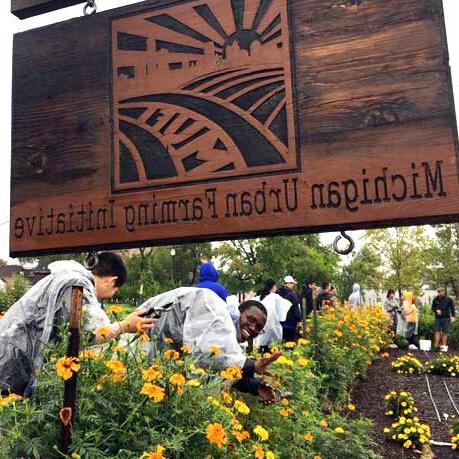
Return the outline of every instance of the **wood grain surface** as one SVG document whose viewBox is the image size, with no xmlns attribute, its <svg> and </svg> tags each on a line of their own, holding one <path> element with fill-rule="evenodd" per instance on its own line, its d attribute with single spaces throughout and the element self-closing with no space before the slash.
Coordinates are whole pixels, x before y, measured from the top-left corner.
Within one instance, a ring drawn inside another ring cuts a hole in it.
<svg viewBox="0 0 459 459">
<path fill-rule="evenodd" d="M 11 216 L 11 256 L 101 248 L 126 247 L 277 234 L 459 221 L 459 197 L 457 133 L 442 5 L 441 0 L 363 0 L 357 5 L 345 0 L 209 0 L 205 2 L 145 2 L 15 35 L 14 39 Z"/>
</svg>

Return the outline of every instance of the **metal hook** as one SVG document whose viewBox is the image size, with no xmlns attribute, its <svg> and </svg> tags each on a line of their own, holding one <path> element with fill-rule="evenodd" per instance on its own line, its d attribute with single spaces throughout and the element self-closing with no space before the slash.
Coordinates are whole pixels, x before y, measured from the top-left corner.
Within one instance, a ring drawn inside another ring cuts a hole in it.
<svg viewBox="0 0 459 459">
<path fill-rule="evenodd" d="M 87 0 L 87 2 L 83 9 L 84 16 L 88 16 L 92 15 L 97 12 L 97 4 L 96 6 L 95 0 Z"/>
<path fill-rule="evenodd" d="M 87 253 L 83 262 L 84 265 L 86 269 L 91 270 L 92 270 L 96 267 L 99 262 L 98 252 L 92 251 Z"/>
<path fill-rule="evenodd" d="M 355 244 L 352 238 L 343 231 L 341 231 L 340 234 L 335 239 L 333 243 L 333 247 L 336 252 L 341 255 L 346 255 L 352 252 L 355 246 Z M 341 238 L 342 238 L 346 239 L 349 243 L 348 247 L 344 249 L 339 249 L 338 246 L 338 242 L 339 242 Z"/>
</svg>

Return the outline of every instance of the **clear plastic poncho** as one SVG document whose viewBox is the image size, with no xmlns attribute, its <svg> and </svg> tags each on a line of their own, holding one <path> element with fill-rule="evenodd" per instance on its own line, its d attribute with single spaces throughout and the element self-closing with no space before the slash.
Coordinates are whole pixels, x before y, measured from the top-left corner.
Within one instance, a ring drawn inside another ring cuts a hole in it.
<svg viewBox="0 0 459 459">
<path fill-rule="evenodd" d="M 36 384 L 35 371 L 42 366 L 43 350 L 50 340 L 54 338 L 57 331 L 56 325 L 68 321 L 70 313 L 71 293 L 71 287 L 76 286 L 83 287 L 83 302 L 86 329 L 93 332 L 99 327 L 109 325 L 110 321 L 98 302 L 96 295 L 93 275 L 76 261 L 59 261 L 49 264 L 51 274 L 41 280 L 31 288 L 25 295 L 9 308 L 6 314 L 0 321 L 0 390 L 6 390 L 28 396 L 35 390 Z"/>
<path fill-rule="evenodd" d="M 286 320 L 287 314 L 291 307 L 292 303 L 279 295 L 277 293 L 271 292 L 261 300 L 259 296 L 255 297 L 254 300 L 260 301 L 265 307 L 267 311 L 267 320 L 264 329 L 264 333 L 255 338 L 254 343 L 257 347 L 264 346 L 269 346 L 273 341 L 282 342 L 283 332 L 281 322 Z"/>
<path fill-rule="evenodd" d="M 181 287 L 150 298 L 138 308 L 149 310 L 148 316 L 154 316 L 155 311 L 160 314 L 163 309 L 172 308 L 163 314 L 150 332 L 149 358 L 153 359 L 156 353 L 170 347 L 163 338 L 171 338 L 173 342 L 172 346 L 178 350 L 183 345 L 189 346 L 194 357 L 199 365 L 219 369 L 231 366 L 243 367 L 247 357 L 239 344 L 237 337 L 238 332 L 232 320 L 226 304 L 218 295 L 208 289 L 203 288 Z M 217 355 L 212 355 L 211 346 L 217 346 L 221 352 Z"/>
</svg>

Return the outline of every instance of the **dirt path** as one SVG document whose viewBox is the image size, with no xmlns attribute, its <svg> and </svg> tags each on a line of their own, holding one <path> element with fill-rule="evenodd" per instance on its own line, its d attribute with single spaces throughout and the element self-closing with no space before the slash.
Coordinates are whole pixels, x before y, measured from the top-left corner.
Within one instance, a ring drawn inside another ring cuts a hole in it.
<svg viewBox="0 0 459 459">
<path fill-rule="evenodd" d="M 366 379 L 358 382 L 351 393 L 352 401 L 357 407 L 357 412 L 374 420 L 374 438 L 379 446 L 378 452 L 388 459 L 404 459 L 419 458 L 420 455 L 405 449 L 394 442 L 387 440 L 383 431 L 384 427 L 395 421 L 384 414 L 386 410 L 385 394 L 392 390 L 405 390 L 411 393 L 418 409 L 418 417 L 429 424 L 432 430 L 432 440 L 450 442 L 450 421 L 459 418 L 447 395 L 443 382 L 446 381 L 454 401 L 459 408 L 459 378 L 447 378 L 433 375 L 429 375 L 430 384 L 442 421 L 440 423 L 428 392 L 425 375 L 414 376 L 410 375 L 401 375 L 392 371 L 390 362 L 409 351 L 391 350 L 389 358 L 375 362 L 369 369 Z M 440 459 L 459 458 L 459 452 L 453 450 L 449 447 L 432 447 L 435 457 Z M 439 354 L 426 353 L 419 351 L 410 351 L 415 357 L 424 362 L 434 358 Z M 444 421 L 446 413 L 448 420 Z"/>
</svg>

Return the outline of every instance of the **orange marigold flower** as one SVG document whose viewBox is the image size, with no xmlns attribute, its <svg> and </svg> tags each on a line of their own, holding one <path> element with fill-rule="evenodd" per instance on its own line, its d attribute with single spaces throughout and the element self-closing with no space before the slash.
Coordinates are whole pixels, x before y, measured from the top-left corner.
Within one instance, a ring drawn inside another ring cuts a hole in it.
<svg viewBox="0 0 459 459">
<path fill-rule="evenodd" d="M 183 375 L 179 373 L 175 373 L 169 377 L 169 381 L 172 385 L 177 386 L 181 386 L 185 384 L 186 380 L 186 379 Z"/>
<path fill-rule="evenodd" d="M 140 458 L 141 459 L 166 459 L 166 457 L 162 454 L 165 450 L 165 448 L 161 445 L 157 445 L 155 451 L 144 452 Z"/>
<path fill-rule="evenodd" d="M 254 444 L 253 447 L 255 459 L 264 459 L 265 457 L 264 450 L 262 446 L 258 444 Z"/>
<path fill-rule="evenodd" d="M 111 378 L 114 383 L 119 382 L 123 380 L 124 380 L 127 370 L 123 363 L 119 360 L 113 359 L 114 360 L 109 360 L 105 362 L 105 364 L 111 371 Z"/>
<path fill-rule="evenodd" d="M 171 344 L 175 341 L 172 338 L 168 337 L 163 337 L 163 341 L 167 344 Z"/>
<path fill-rule="evenodd" d="M 233 436 L 240 442 L 244 441 L 246 439 L 250 438 L 250 435 L 248 431 L 244 431 L 240 432 L 236 430 L 233 430 Z"/>
<path fill-rule="evenodd" d="M 242 377 L 242 372 L 240 368 L 236 366 L 232 366 L 225 369 L 220 372 L 220 376 L 225 379 L 229 380 L 236 379 L 241 379 Z"/>
<path fill-rule="evenodd" d="M 137 333 L 144 343 L 150 341 L 149 335 L 148 334 L 142 327 L 141 323 L 137 323 L 136 325 L 136 329 Z"/>
<path fill-rule="evenodd" d="M 100 353 L 98 350 L 92 349 L 86 349 L 82 351 L 81 351 L 79 355 L 79 359 L 82 360 L 87 359 L 91 359 L 100 357 Z"/>
<path fill-rule="evenodd" d="M 142 388 L 140 392 L 140 394 L 149 396 L 151 398 L 157 403 L 161 402 L 165 397 L 165 389 L 157 385 L 155 385 L 151 383 L 145 383 Z"/>
<path fill-rule="evenodd" d="M 180 356 L 178 352 L 174 350 L 165 350 L 164 353 L 164 357 L 167 359 L 174 360 L 178 360 Z"/>
<path fill-rule="evenodd" d="M 56 364 L 56 372 L 59 376 L 65 380 L 70 379 L 74 373 L 78 372 L 80 368 L 79 359 L 75 357 L 61 357 Z"/>
<path fill-rule="evenodd" d="M 227 437 L 226 433 L 222 424 L 215 422 L 217 423 L 210 423 L 207 427 L 207 432 L 206 436 L 210 443 L 215 443 L 218 448 L 222 448 L 223 446 L 227 444 Z"/>
<path fill-rule="evenodd" d="M 159 369 L 159 365 L 153 364 L 147 369 L 142 369 L 142 379 L 148 382 L 151 382 L 161 377 L 162 377 L 162 373 Z"/>
<path fill-rule="evenodd" d="M 316 455 L 312 458 L 315 459 L 321 459 L 323 458 L 319 455 Z"/>
<path fill-rule="evenodd" d="M 184 353 L 190 353 L 191 351 L 190 347 L 188 345 L 184 345 L 181 347 L 181 351 Z"/>
<path fill-rule="evenodd" d="M 216 355 L 218 355 L 222 353 L 221 349 L 217 346 L 216 345 L 212 345 L 211 344 L 210 349 L 211 354 Z"/>
<path fill-rule="evenodd" d="M 309 432 L 308 431 L 305 435 L 304 433 L 304 437 L 303 437 L 306 441 L 311 442 L 314 440 L 314 436 Z"/>
<path fill-rule="evenodd" d="M 1 397 L 0 395 L 0 406 L 8 405 L 8 404 L 17 400 L 21 400 L 22 398 L 22 396 L 12 393 L 5 397 Z"/>
</svg>

